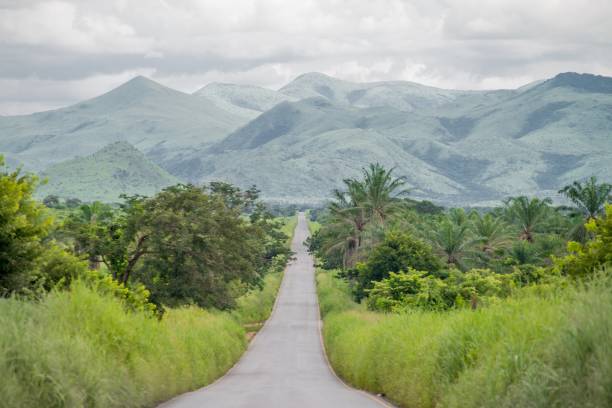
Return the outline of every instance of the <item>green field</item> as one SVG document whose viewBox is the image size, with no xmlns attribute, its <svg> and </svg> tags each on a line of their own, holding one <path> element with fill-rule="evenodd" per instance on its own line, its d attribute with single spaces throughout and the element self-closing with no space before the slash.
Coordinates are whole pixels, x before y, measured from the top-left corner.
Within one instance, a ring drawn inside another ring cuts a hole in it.
<svg viewBox="0 0 612 408">
<path fill-rule="evenodd" d="M 612 401 L 612 353 L 609 346 L 612 336 L 612 293 L 609 289 L 610 279 L 609 273 L 582 287 L 536 293 L 526 291 L 519 296 L 476 311 L 465 309 L 439 313 L 414 311 L 401 314 L 385 314 L 370 312 L 352 301 L 345 283 L 334 278 L 330 272 L 319 272 L 317 278 L 321 309 L 324 321 L 324 340 L 329 358 L 336 372 L 354 386 L 383 395 L 403 407 L 547 407 L 552 406 L 597 407 L 609 406 Z"/>
</svg>

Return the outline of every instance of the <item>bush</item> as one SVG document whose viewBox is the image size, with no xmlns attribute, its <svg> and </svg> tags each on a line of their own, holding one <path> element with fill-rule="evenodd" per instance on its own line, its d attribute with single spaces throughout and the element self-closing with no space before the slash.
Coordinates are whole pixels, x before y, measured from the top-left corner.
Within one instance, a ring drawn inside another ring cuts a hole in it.
<svg viewBox="0 0 612 408">
<path fill-rule="evenodd" d="M 246 344 L 244 330 L 229 314 L 211 313 L 193 307 L 170 310 L 159 320 L 146 313 L 129 311 L 113 296 L 100 294 L 77 281 L 70 291 L 54 292 L 38 303 L 27 302 L 15 299 L 0 299 L 0 369 L 3 373 L 0 379 L 1 406 L 12 407 L 40 406 L 45 407 L 75 406 L 126 407 L 152 406 L 177 394 L 208 384 L 228 370 L 245 350 Z"/>
<path fill-rule="evenodd" d="M 372 288 L 373 284 L 372 282 L 379 281 L 389 276 L 390 272 L 399 272 L 410 268 L 431 273 L 435 273 L 440 270 L 442 266 L 438 258 L 435 257 L 430 247 L 422 241 L 415 238 L 407 234 L 397 233 L 389 233 L 381 244 L 374 248 L 368 257 L 366 262 L 357 266 L 358 285 L 356 289 L 356 296 L 358 300 L 364 297 L 366 290 Z"/>
<path fill-rule="evenodd" d="M 424 272 L 408 268 L 408 272 L 391 273 L 389 277 L 379 282 L 375 282 L 373 288 L 369 290 L 368 307 L 372 310 L 391 312 L 409 308 L 417 308 L 425 310 L 444 310 L 469 304 L 473 307 L 493 301 L 497 298 L 508 297 L 516 286 L 513 274 L 498 274 L 486 269 L 473 269 L 464 273 L 457 270 L 451 270 L 447 279 L 441 279 Z"/>
<path fill-rule="evenodd" d="M 553 291 L 542 297 L 530 290 L 478 310 L 458 309 L 442 313 L 412 309 L 407 313 L 385 315 L 363 310 L 350 301 L 346 285 L 338 285 L 329 273 L 317 274 L 318 289 L 324 322 L 324 341 L 329 359 L 336 372 L 354 386 L 385 395 L 400 406 L 411 407 L 524 407 L 572 406 L 577 407 L 602 407 L 612 405 L 612 332 L 612 297 L 610 272 L 606 272 L 584 287 Z"/>
<path fill-rule="evenodd" d="M 577 278 L 582 278 L 590 276 L 597 270 L 602 267 L 612 265 L 612 204 L 606 205 L 606 215 L 600 218 L 590 220 L 586 225 L 586 229 L 594 236 L 592 240 L 588 241 L 584 244 L 570 241 L 567 246 L 568 251 L 570 254 L 564 258 L 554 259 L 554 270 L 562 274 Z"/>
</svg>

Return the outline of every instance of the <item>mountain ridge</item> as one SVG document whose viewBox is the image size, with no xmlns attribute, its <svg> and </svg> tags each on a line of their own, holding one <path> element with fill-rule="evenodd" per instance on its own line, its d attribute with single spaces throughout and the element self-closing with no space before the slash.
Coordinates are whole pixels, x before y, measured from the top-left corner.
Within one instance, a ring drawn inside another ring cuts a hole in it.
<svg viewBox="0 0 612 408">
<path fill-rule="evenodd" d="M 77 156 L 87 156 L 116 141 L 125 141 L 144 153 L 148 159 L 182 181 L 198 183 L 220 179 L 244 186 L 257 183 L 265 197 L 282 201 L 314 201 L 324 199 L 346 177 L 356 176 L 364 165 L 378 161 L 406 176 L 412 189 L 418 197 L 455 205 L 487 203 L 515 194 L 555 195 L 559 188 L 575 179 L 597 175 L 609 181 L 612 170 L 612 78 L 588 74 L 564 73 L 511 90 L 466 91 L 441 89 L 403 81 L 360 83 L 341 80 L 319 73 L 305 73 L 277 91 L 250 85 L 211 83 L 190 94 L 171 89 L 145 77 L 137 77 L 98 97 L 61 109 L 20 117 L 0 117 L 0 151 L 10 163 L 25 164 L 27 169 L 41 171 Z"/>
</svg>

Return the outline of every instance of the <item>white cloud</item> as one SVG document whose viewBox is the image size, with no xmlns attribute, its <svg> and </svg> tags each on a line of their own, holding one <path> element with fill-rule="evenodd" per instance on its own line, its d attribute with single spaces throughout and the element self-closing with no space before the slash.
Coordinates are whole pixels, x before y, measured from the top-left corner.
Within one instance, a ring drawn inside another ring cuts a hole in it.
<svg viewBox="0 0 612 408">
<path fill-rule="evenodd" d="M 58 101 L 75 102 L 78 98 L 94 96 L 130 73 L 145 71 L 161 82 L 190 92 L 210 81 L 250 83 L 276 88 L 303 72 L 318 71 L 350 80 L 408 80 L 449 88 L 476 89 L 513 87 L 563 71 L 577 71 L 612 75 L 612 2 L 605 0 L 311 0 L 296 1 L 274 0 L 110 0 L 106 1 L 92 0 L 0 0 L 0 80 L 8 88 L 18 86 L 22 94 L 4 91 L 0 95 L 0 114 L 42 106 L 54 107 Z"/>
</svg>

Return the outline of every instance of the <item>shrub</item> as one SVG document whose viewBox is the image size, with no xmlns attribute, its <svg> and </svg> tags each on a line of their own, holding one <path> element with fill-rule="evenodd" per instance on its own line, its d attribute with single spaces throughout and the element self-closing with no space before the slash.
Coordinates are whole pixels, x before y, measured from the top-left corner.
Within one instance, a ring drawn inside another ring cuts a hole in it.
<svg viewBox="0 0 612 408">
<path fill-rule="evenodd" d="M 387 235 L 382 243 L 373 249 L 365 263 L 358 264 L 357 268 L 358 285 L 356 289 L 356 298 L 361 299 L 365 294 L 365 290 L 369 289 L 373 286 L 372 282 L 379 281 L 389 276 L 389 272 L 399 272 L 410 268 L 431 273 L 435 273 L 440 270 L 442 266 L 438 258 L 435 257 L 430 247 L 422 241 L 406 234 L 392 232 Z"/>
<path fill-rule="evenodd" d="M 597 269 L 607 266 L 612 265 L 612 204 L 606 205 L 606 215 L 600 218 L 593 218 L 585 225 L 587 230 L 594 236 L 592 240 L 588 241 L 584 245 L 577 242 L 570 241 L 567 246 L 568 251 L 570 254 L 563 258 L 555 258 L 553 270 L 559 273 L 568 275 L 572 277 L 581 278 L 592 275 Z"/>
<path fill-rule="evenodd" d="M 430 275 L 426 272 L 410 269 L 406 272 L 391 273 L 389 277 L 379 282 L 375 282 L 373 288 L 369 291 L 368 306 L 371 310 L 386 311 L 400 311 L 406 308 L 417 308 L 427 310 L 444 310 L 455 307 L 462 307 L 470 302 L 474 308 L 478 304 L 487 303 L 495 299 L 509 296 L 515 287 L 514 276 L 510 274 L 498 274 L 486 269 L 473 269 L 464 273 L 457 270 L 451 270 L 447 279 L 441 279 Z"/>
</svg>

